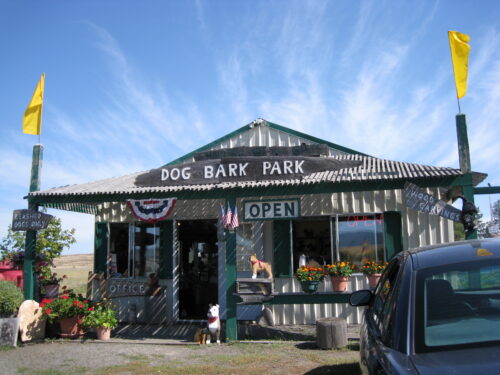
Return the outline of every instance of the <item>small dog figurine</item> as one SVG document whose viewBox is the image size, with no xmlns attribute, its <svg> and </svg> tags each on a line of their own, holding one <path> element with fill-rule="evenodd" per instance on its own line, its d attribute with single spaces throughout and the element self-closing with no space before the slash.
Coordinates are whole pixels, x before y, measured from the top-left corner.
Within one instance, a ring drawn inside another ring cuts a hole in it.
<svg viewBox="0 0 500 375">
<path fill-rule="evenodd" d="M 220 344 L 220 335 L 221 325 L 219 315 L 219 304 L 214 305 L 210 304 L 209 309 L 207 314 L 208 320 L 208 330 L 206 338 L 206 344 L 210 344 L 211 340 L 215 338 L 217 344 Z"/>
<path fill-rule="evenodd" d="M 260 272 L 265 270 L 267 274 L 269 279 L 273 278 L 272 268 L 270 264 L 257 259 L 257 258 L 256 254 L 252 254 L 249 260 L 251 264 L 253 273 L 252 275 L 252 279 L 258 278 L 257 277 L 257 272 Z"/>
<path fill-rule="evenodd" d="M 207 329 L 205 328 L 199 328 L 195 331 L 194 340 L 194 341 L 200 344 L 204 344 L 206 343 L 207 333 Z"/>
</svg>

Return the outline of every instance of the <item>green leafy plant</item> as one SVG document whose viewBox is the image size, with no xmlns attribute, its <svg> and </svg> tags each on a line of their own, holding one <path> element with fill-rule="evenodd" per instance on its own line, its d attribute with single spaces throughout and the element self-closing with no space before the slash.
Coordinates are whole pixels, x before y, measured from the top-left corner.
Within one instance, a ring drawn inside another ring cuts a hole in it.
<svg viewBox="0 0 500 375">
<path fill-rule="evenodd" d="M 110 302 L 105 300 L 105 301 L 97 303 L 95 306 L 89 308 L 89 312 L 84 318 L 82 323 L 84 327 L 98 328 L 100 327 L 111 328 L 115 328 L 118 324 L 117 313 Z"/>
<path fill-rule="evenodd" d="M 13 282 L 9 281 L 1 280 L 0 283 L 0 317 L 8 317 L 14 315 L 17 311 L 24 299 L 23 293 L 21 291 Z"/>
<path fill-rule="evenodd" d="M 349 262 L 340 261 L 342 262 L 336 262 L 332 264 L 330 264 L 326 266 L 327 272 L 330 276 L 337 276 L 348 277 L 352 275 L 356 270 L 356 266 Z"/>
<path fill-rule="evenodd" d="M 320 267 L 316 268 L 312 267 L 301 267 L 297 269 L 295 273 L 295 277 L 301 282 L 308 281 L 322 281 L 325 275 L 324 272 L 324 269 Z"/>
<path fill-rule="evenodd" d="M 79 316 L 82 320 L 89 312 L 89 310 L 92 306 L 92 303 L 80 294 L 76 294 L 72 289 L 66 289 L 56 298 L 43 298 L 40 304 L 42 311 L 44 315 L 50 322 L 59 321 L 64 318 Z"/>
<path fill-rule="evenodd" d="M 362 266 L 360 271 L 364 274 L 368 275 L 379 274 L 383 272 L 386 267 L 388 263 L 389 262 L 379 262 L 379 263 L 372 261 L 365 261 Z"/>
</svg>

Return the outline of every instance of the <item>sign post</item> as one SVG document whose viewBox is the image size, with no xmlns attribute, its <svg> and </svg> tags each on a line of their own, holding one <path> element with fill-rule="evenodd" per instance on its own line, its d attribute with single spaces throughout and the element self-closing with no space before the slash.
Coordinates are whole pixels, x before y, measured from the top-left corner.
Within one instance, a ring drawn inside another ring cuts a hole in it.
<svg viewBox="0 0 500 375">
<path fill-rule="evenodd" d="M 36 230 L 31 229 L 26 231 L 24 267 L 24 295 L 25 299 L 30 300 L 34 299 L 34 275 L 33 270 L 36 247 Z M 41 144 L 33 145 L 33 152 L 30 185 L 30 192 L 38 191 L 40 187 L 40 175 L 43 157 L 43 147 Z M 38 205 L 30 203 L 29 202 L 28 207 L 29 210 L 37 212 L 38 210 Z"/>
</svg>

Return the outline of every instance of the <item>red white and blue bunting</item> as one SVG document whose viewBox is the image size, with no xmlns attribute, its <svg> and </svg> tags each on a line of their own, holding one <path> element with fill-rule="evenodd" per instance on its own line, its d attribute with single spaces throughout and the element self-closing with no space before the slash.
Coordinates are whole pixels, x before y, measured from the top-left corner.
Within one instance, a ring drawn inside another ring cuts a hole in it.
<svg viewBox="0 0 500 375">
<path fill-rule="evenodd" d="M 153 223 L 164 219 L 168 217 L 172 212 L 176 202 L 176 198 L 171 198 L 167 199 L 157 199 L 135 200 L 128 200 L 127 202 L 130 208 L 137 219 L 141 221 L 145 221 L 149 223 Z"/>
</svg>

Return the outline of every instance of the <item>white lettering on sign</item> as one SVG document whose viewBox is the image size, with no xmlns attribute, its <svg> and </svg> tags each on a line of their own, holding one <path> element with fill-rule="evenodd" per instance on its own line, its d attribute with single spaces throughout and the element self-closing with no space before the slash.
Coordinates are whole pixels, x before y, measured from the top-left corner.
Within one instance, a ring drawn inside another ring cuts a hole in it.
<svg viewBox="0 0 500 375">
<path fill-rule="evenodd" d="M 289 218 L 295 218 L 300 216 L 300 204 L 298 199 L 292 199 L 294 200 L 266 201 L 260 201 L 244 202 L 244 219 L 249 220 L 265 220 Z"/>
<path fill-rule="evenodd" d="M 169 170 L 164 168 L 161 171 L 161 180 L 164 181 L 171 179 L 169 180 L 175 181 L 181 178 L 184 180 L 188 180 L 191 176 L 191 167 L 179 168 L 176 167 Z"/>
</svg>

